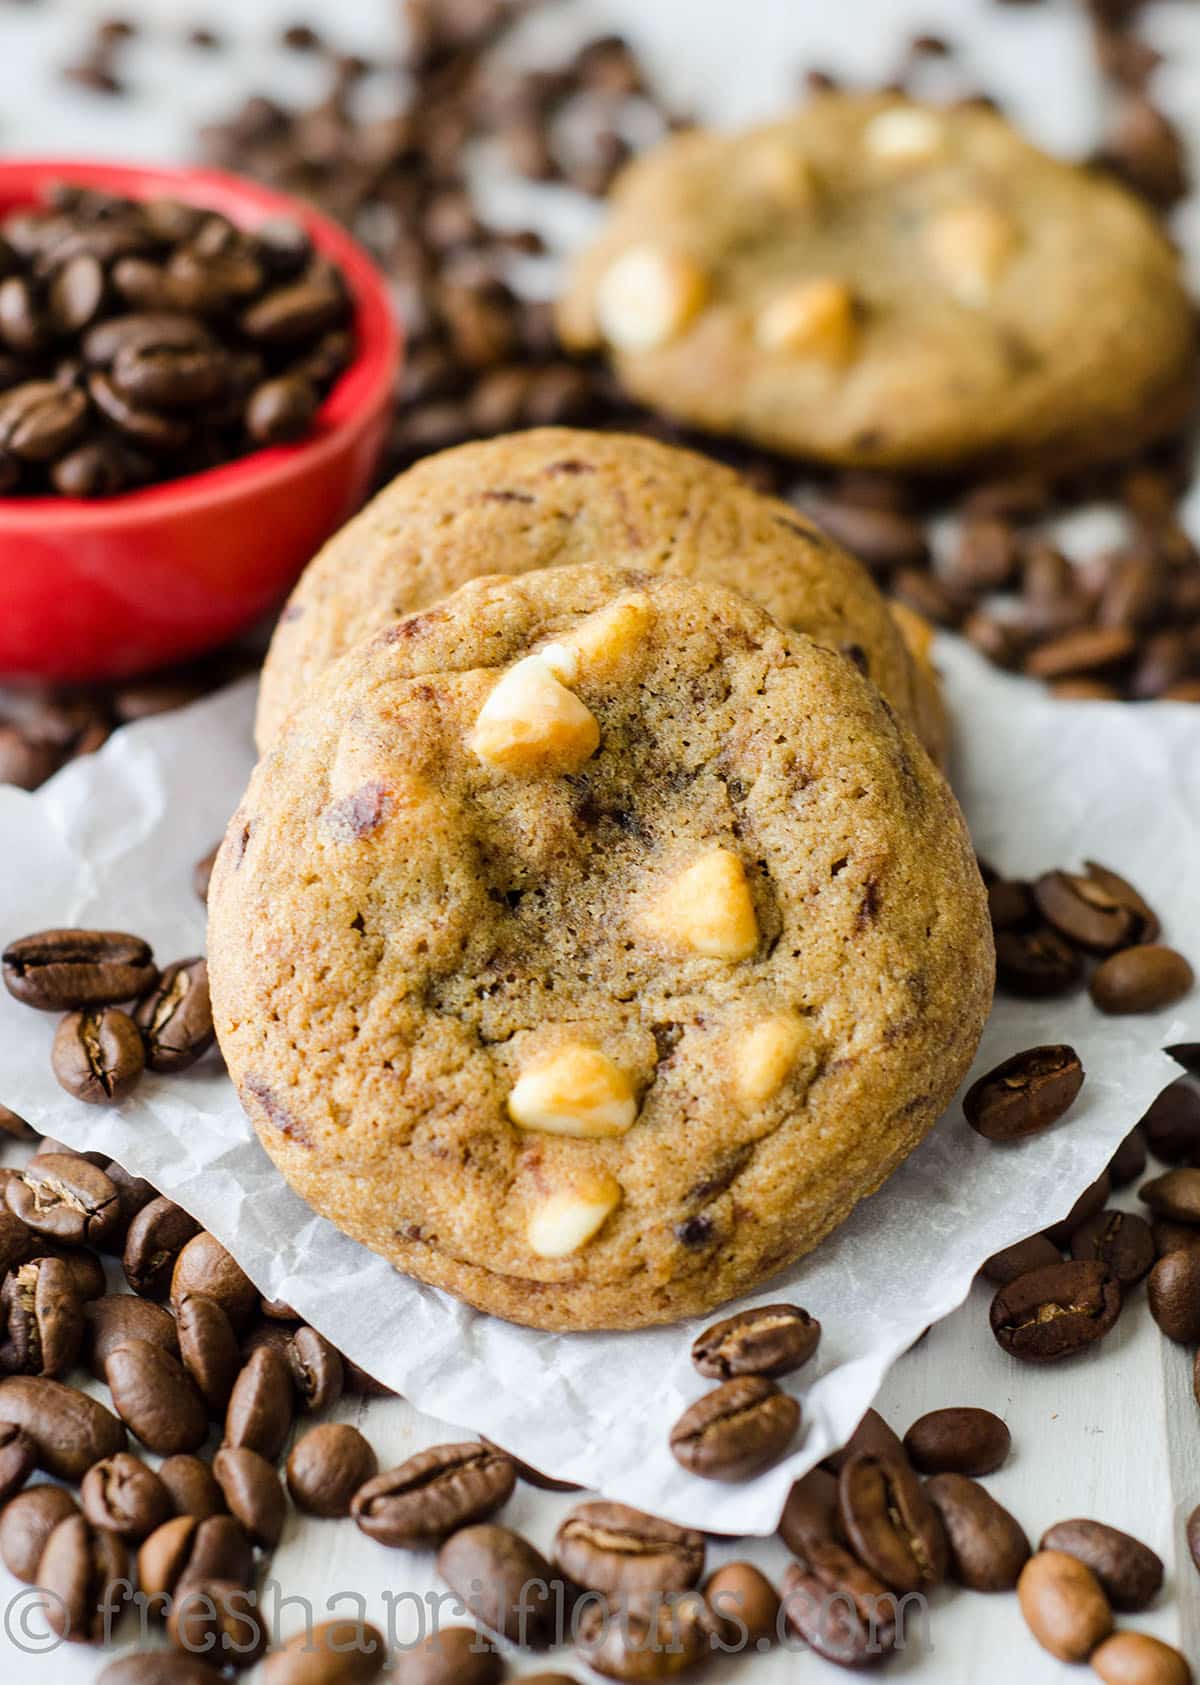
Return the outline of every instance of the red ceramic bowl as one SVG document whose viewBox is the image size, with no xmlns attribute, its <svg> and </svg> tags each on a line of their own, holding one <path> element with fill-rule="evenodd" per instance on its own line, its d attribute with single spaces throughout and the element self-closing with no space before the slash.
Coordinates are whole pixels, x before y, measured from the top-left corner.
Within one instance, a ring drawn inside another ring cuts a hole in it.
<svg viewBox="0 0 1200 1685">
<path fill-rule="evenodd" d="M 132 493 L 91 501 L 48 497 L 0 499 L 0 677 L 83 682 L 129 676 L 210 649 L 250 625 L 278 603 L 316 549 L 364 499 L 385 438 L 401 345 L 382 278 L 366 254 L 338 227 L 295 200 L 227 174 L 193 169 L 145 168 L 54 159 L 0 162 L 0 213 L 39 201 L 52 182 L 71 181 L 135 197 L 170 196 L 214 208 L 246 228 L 280 214 L 299 220 L 347 278 L 355 306 L 356 360 L 329 393 L 311 434 L 297 444 L 260 450 L 233 463 Z"/>
</svg>

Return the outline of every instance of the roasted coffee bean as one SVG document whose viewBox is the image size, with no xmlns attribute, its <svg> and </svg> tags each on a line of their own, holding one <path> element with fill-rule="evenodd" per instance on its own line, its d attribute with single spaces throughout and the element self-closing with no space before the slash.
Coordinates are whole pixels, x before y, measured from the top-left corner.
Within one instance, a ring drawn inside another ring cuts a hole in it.
<svg viewBox="0 0 1200 1685">
<path fill-rule="evenodd" d="M 1045 1234 L 1036 1234 L 1003 1249 L 986 1260 L 979 1272 L 989 1281 L 1003 1286 L 1034 1270 L 1061 1262 L 1061 1253 Z"/>
<path fill-rule="evenodd" d="M 925 1474 L 948 1472 L 976 1476 L 995 1472 L 1007 1458 L 1011 1445 L 1009 1429 L 1002 1419 L 986 1409 L 975 1407 L 949 1407 L 932 1411 L 916 1419 L 904 1437 L 903 1446 L 913 1467 Z"/>
<path fill-rule="evenodd" d="M 1194 1076 L 1200 1076 L 1200 1042 L 1190 1042 L 1186 1043 L 1178 1043 L 1167 1046 L 1164 1051 L 1190 1074 Z"/>
<path fill-rule="evenodd" d="M 1032 1048 L 1008 1058 L 975 1082 L 964 1097 L 964 1111 L 970 1125 L 985 1138 L 996 1141 L 1018 1140 L 1043 1131 L 1063 1116 L 1075 1100 L 1083 1084 L 1084 1072 L 1078 1054 L 1069 1046 L 1058 1044 Z"/>
<path fill-rule="evenodd" d="M 697 1666 L 712 1652 L 717 1634 L 716 1622 L 700 1593 L 686 1592 L 667 1599 L 653 1594 L 629 1594 L 607 1605 L 592 1600 L 584 1604 L 574 1624 L 576 1651 L 592 1668 L 608 1678 L 632 1682 L 669 1677 Z"/>
<path fill-rule="evenodd" d="M 1193 1344 L 1200 1339 L 1200 1248 L 1190 1247 L 1169 1252 L 1155 1263 L 1149 1274 L 1147 1285 L 1147 1300 L 1152 1316 L 1165 1335 L 1181 1344 Z"/>
<path fill-rule="evenodd" d="M 882 1581 L 836 1543 L 825 1542 L 811 1545 L 785 1572 L 782 1588 L 782 1613 L 788 1627 L 818 1655 L 841 1666 L 855 1668 L 873 1665 L 886 1658 L 896 1647 L 896 1602 Z"/>
<path fill-rule="evenodd" d="M 992 1302 L 990 1317 L 993 1334 L 1004 1351 L 1026 1362 L 1049 1362 L 1074 1354 L 1106 1335 L 1116 1322 L 1121 1306 L 1120 1288 L 1101 1263 L 1073 1261 L 1047 1266 L 1032 1272 L 1001 1288 Z"/>
<path fill-rule="evenodd" d="M 1131 1631 L 1121 1631 L 1108 1637 L 1093 1651 L 1089 1659 L 1092 1670 L 1105 1685 L 1191 1685 L 1192 1671 L 1183 1654 L 1152 1635 Z"/>
<path fill-rule="evenodd" d="M 1056 1550 L 1040 1550 L 1026 1564 L 1017 1583 L 1018 1598 L 1025 1621 L 1037 1642 L 1058 1659 L 1068 1662 L 1082 1662 L 1113 1629 L 1112 1611 L 1099 1583 L 1089 1568 L 1075 1557 Z"/>
<path fill-rule="evenodd" d="M 685 1590 L 697 1584 L 704 1569 L 705 1547 L 702 1534 L 617 1503 L 598 1501 L 577 1505 L 562 1522 L 555 1537 L 555 1560 L 567 1577 L 582 1586 L 608 1596 Z"/>
<path fill-rule="evenodd" d="M 230 1396 L 225 1421 L 225 1443 L 232 1447 L 247 1447 L 258 1452 L 270 1462 L 277 1461 L 290 1431 L 293 1417 L 293 1394 L 291 1374 L 287 1363 L 273 1347 L 263 1346 L 255 1350 L 238 1374 Z"/>
<path fill-rule="evenodd" d="M 1089 989 L 1093 1002 L 1102 1011 L 1109 1014 L 1128 1014 L 1158 1011 L 1172 1004 L 1190 991 L 1194 980 L 1192 967 L 1182 955 L 1167 946 L 1148 944 L 1114 953 L 1101 963 L 1091 978 Z"/>
<path fill-rule="evenodd" d="M 1200 1247 L 1200 1228 L 1167 1219 L 1158 1219 L 1151 1226 L 1157 1257 L 1161 1258 L 1176 1250 Z"/>
<path fill-rule="evenodd" d="M 839 1474 L 843 1466 L 854 1456 L 864 1453 L 880 1456 L 891 1456 L 903 1461 L 905 1455 L 900 1438 L 881 1415 L 873 1409 L 868 1409 L 845 1446 L 825 1459 L 822 1466 L 834 1474 Z"/>
<path fill-rule="evenodd" d="M 109 375 L 94 370 L 87 378 L 87 391 L 92 403 L 106 421 L 133 445 L 154 455 L 183 452 L 191 441 L 191 426 L 188 420 L 167 415 L 133 403 L 114 384 Z"/>
<path fill-rule="evenodd" d="M 255 1592 L 238 1582 L 207 1578 L 190 1578 L 179 1586 L 167 1616 L 167 1635 L 173 1645 L 188 1654 L 207 1654 L 219 1657 L 224 1664 L 240 1670 L 253 1667 L 269 1644 L 269 1632 Z"/>
<path fill-rule="evenodd" d="M 83 1515 L 71 1515 L 59 1522 L 45 1543 L 37 1572 L 38 1584 L 49 1593 L 44 1606 L 45 1623 L 59 1638 L 97 1644 L 107 1642 L 131 1591 L 129 1555 L 122 1540 L 113 1533 L 92 1528 Z"/>
<path fill-rule="evenodd" d="M 296 1506 L 308 1514 L 326 1517 L 349 1515 L 354 1494 L 378 1472 L 375 1451 L 357 1428 L 345 1423 L 325 1423 L 310 1429 L 295 1443 L 288 1457 L 286 1471 L 288 1489 Z"/>
<path fill-rule="evenodd" d="M 200 1520 L 223 1513 L 225 1509 L 224 1497 L 209 1465 L 197 1456 L 187 1453 L 180 1453 L 163 1459 L 157 1472 L 170 1497 L 173 1515 L 190 1516 Z"/>
<path fill-rule="evenodd" d="M 196 1450 L 208 1438 L 208 1421 L 204 1403 L 178 1359 L 158 1344 L 137 1338 L 124 1341 L 112 1350 L 105 1364 L 105 1373 L 116 1412 L 135 1435 L 151 1450 L 165 1455 Z"/>
<path fill-rule="evenodd" d="M 1117 1281 L 1122 1290 L 1127 1290 L 1145 1277 L 1155 1262 L 1156 1250 L 1150 1225 L 1135 1214 L 1118 1211 L 1102 1211 L 1075 1231 L 1071 1239 L 1071 1256 L 1080 1261 L 1093 1260 L 1100 1262 Z"/>
<path fill-rule="evenodd" d="M 442 1545 L 437 1558 L 437 1570 L 468 1611 L 488 1629 L 523 1647 L 541 1648 L 553 1642 L 557 1632 L 565 1631 L 568 1612 L 567 1585 L 538 1551 L 518 1533 L 490 1522 L 459 1529 Z"/>
<path fill-rule="evenodd" d="M 327 278 L 301 280 L 271 291 L 244 312 L 239 323 L 241 331 L 253 342 L 269 346 L 295 345 L 316 338 L 340 324 L 346 312 L 345 294 Z"/>
<path fill-rule="evenodd" d="M 126 1279 L 134 1293 L 151 1298 L 166 1297 L 177 1256 L 187 1242 L 199 1233 L 200 1225 L 187 1213 L 164 1196 L 158 1196 L 139 1212 L 131 1222 L 126 1236 L 122 1262 Z"/>
<path fill-rule="evenodd" d="M 204 1401 L 211 1419 L 223 1419 L 234 1385 L 242 1366 L 237 1337 L 223 1309 L 216 1301 L 201 1294 L 185 1292 L 176 1303 L 176 1321 L 181 1361 Z"/>
<path fill-rule="evenodd" d="M 7 1423 L 0 1425 L 0 1509 L 16 1493 L 22 1488 L 37 1464 L 37 1448 L 32 1438 L 19 1427 Z"/>
<path fill-rule="evenodd" d="M 395 1685 L 497 1685 L 504 1673 L 504 1664 L 491 1643 L 473 1627 L 443 1625 L 433 1629 L 418 1641 L 398 1653 L 390 1677 Z"/>
<path fill-rule="evenodd" d="M 265 1549 L 273 1549 L 281 1536 L 287 1508 L 283 1487 L 275 1468 L 259 1453 L 249 1448 L 225 1445 L 216 1453 L 212 1469 L 231 1513 L 240 1523 L 251 1541 Z"/>
<path fill-rule="evenodd" d="M 48 462 L 61 455 L 77 441 L 87 425 L 87 400 L 82 392 L 48 380 L 27 382 L 0 393 L 0 449 L 19 460 L 35 463 Z"/>
<path fill-rule="evenodd" d="M 61 1382 L 43 1377 L 14 1376 L 0 1380 L 0 1423 L 9 1423 L 22 1429 L 37 1446 L 38 1467 L 62 1480 L 78 1482 L 93 1464 L 126 1448 L 126 1435 L 121 1422 L 99 1401 Z"/>
<path fill-rule="evenodd" d="M 902 1459 L 859 1453 L 847 1462 L 839 1475 L 839 1508 L 843 1527 L 857 1558 L 890 1587 L 900 1593 L 927 1589 L 940 1583 L 945 1574 L 946 1547 L 941 1525 L 906 1457 Z"/>
<path fill-rule="evenodd" d="M 778 1534 L 794 1555 L 802 1555 L 807 1545 L 825 1540 L 845 1542 L 838 1505 L 838 1479 L 826 1469 L 818 1466 L 793 1484 L 779 1521 Z"/>
<path fill-rule="evenodd" d="M 1095 861 L 1087 860 L 1084 864 L 1089 880 L 1094 886 L 1131 911 L 1136 922 L 1135 942 L 1155 943 L 1160 933 L 1161 927 L 1158 916 L 1137 889 L 1121 875 Z"/>
<path fill-rule="evenodd" d="M 1069 1245 L 1071 1235 L 1085 1222 L 1102 1210 L 1111 1191 L 1111 1180 L 1107 1168 L 1097 1180 L 1086 1188 L 1064 1218 L 1048 1225 L 1045 1231 L 1046 1237 L 1055 1245 L 1063 1249 Z"/>
<path fill-rule="evenodd" d="M 51 1483 L 41 1483 L 20 1492 L 8 1501 L 0 1515 L 0 1559 L 16 1578 L 28 1584 L 36 1583 L 39 1563 L 46 1541 L 60 1521 L 79 1512 L 75 1501 L 65 1488 Z"/>
<path fill-rule="evenodd" d="M 1073 1519 L 1056 1523 L 1043 1535 L 1039 1549 L 1066 1553 L 1083 1562 L 1095 1575 L 1112 1607 L 1125 1612 L 1134 1612 L 1147 1608 L 1161 1589 L 1164 1572 L 1162 1560 L 1148 1547 L 1132 1536 L 1105 1524 L 1087 1519 Z"/>
<path fill-rule="evenodd" d="M 171 1277 L 171 1297 L 176 1303 L 185 1291 L 195 1291 L 218 1300 L 236 1330 L 243 1330 L 255 1314 L 259 1298 L 258 1291 L 236 1262 L 208 1231 L 201 1230 L 183 1245 L 176 1258 Z"/>
<path fill-rule="evenodd" d="M 332 1407 L 341 1395 L 344 1384 L 344 1365 L 340 1353 L 315 1330 L 305 1325 L 295 1329 L 286 1348 L 286 1359 L 301 1407 L 308 1413 L 320 1413 Z"/>
<path fill-rule="evenodd" d="M 1031 926 L 1037 922 L 1030 886 L 1023 882 L 997 879 L 987 885 L 989 915 L 994 931 Z"/>
<path fill-rule="evenodd" d="M 717 1481 L 745 1481 L 780 1459 L 794 1436 L 800 1421 L 800 1405 L 763 1375 L 743 1375 L 726 1382 L 689 1406 L 671 1430 L 670 1447 L 675 1459 L 689 1472 Z"/>
<path fill-rule="evenodd" d="M 934 1475 L 925 1485 L 926 1496 L 941 1519 L 948 1545 L 948 1577 L 976 1591 L 1005 1591 L 1015 1589 L 1021 1570 L 1031 1554 L 1028 1539 L 1019 1524 L 977 1481 L 959 1473 L 947 1472 Z"/>
<path fill-rule="evenodd" d="M 246 405 L 245 417 L 247 430 L 251 438 L 260 445 L 272 445 L 289 443 L 304 436 L 310 429 L 320 401 L 319 394 L 310 380 L 300 373 L 266 380 L 253 391 Z"/>
<path fill-rule="evenodd" d="M 0 1105 L 0 1134 L 6 1135 L 17 1140 L 27 1140 L 32 1139 L 35 1133 L 27 1121 L 7 1107 Z"/>
<path fill-rule="evenodd" d="M 1145 1170 L 1147 1157 L 1147 1138 L 1141 1126 L 1137 1125 L 1124 1139 L 1111 1160 L 1108 1167 L 1112 1188 L 1117 1189 L 1124 1187 L 1137 1180 Z"/>
<path fill-rule="evenodd" d="M 1058 870 L 1044 874 L 1033 883 L 1033 897 L 1042 916 L 1073 944 L 1093 952 L 1107 954 L 1141 940 L 1143 922 L 1131 906 L 1090 875 L 1082 875 Z"/>
<path fill-rule="evenodd" d="M 928 556 L 928 547 L 925 532 L 920 522 L 894 509 L 875 508 L 827 499 L 808 499 L 803 511 L 837 542 L 846 547 L 874 572 L 884 572 L 893 568 L 921 564 Z"/>
<path fill-rule="evenodd" d="M 189 1068 L 208 1050 L 215 1038 L 206 961 L 201 957 L 177 962 L 165 969 L 156 987 L 138 1003 L 134 1018 L 144 1036 L 146 1065 L 153 1071 L 173 1072 Z"/>
<path fill-rule="evenodd" d="M 1058 932 L 1048 925 L 1038 925 L 1028 929 L 1004 929 L 997 931 L 995 940 L 998 987 L 1003 991 L 1024 998 L 1044 998 L 1067 992 L 1078 984 L 1082 977 L 1082 962 L 1078 953 Z"/>
<path fill-rule="evenodd" d="M 173 1514 L 170 1494 L 159 1476 L 137 1457 L 126 1451 L 94 1464 L 84 1477 L 81 1487 L 81 1499 L 84 1516 L 97 1529 L 114 1532 L 126 1540 L 137 1542 L 145 1538 Z"/>
<path fill-rule="evenodd" d="M 253 1580 L 254 1565 L 253 1548 L 241 1524 L 229 1514 L 220 1514 L 200 1520 L 185 1514 L 165 1522 L 144 1541 L 138 1551 L 137 1574 L 139 1585 L 149 1599 L 170 1599 L 181 1585 L 200 1579 L 215 1578 L 249 1586 Z"/>
<path fill-rule="evenodd" d="M 90 1104 L 120 1103 L 135 1089 L 145 1067 L 145 1051 L 141 1033 L 128 1014 L 111 1005 L 98 1010 L 73 1012 L 62 1020 L 54 1037 L 51 1064 L 60 1085 L 75 1098 Z"/>
<path fill-rule="evenodd" d="M 4 981 L 11 995 L 24 1004 L 41 1010 L 58 1011 L 116 1003 L 138 996 L 154 983 L 157 974 L 149 946 L 141 938 L 118 932 L 79 930 L 48 930 L 8 944 L 2 959 Z"/>
<path fill-rule="evenodd" d="M 102 1243 L 118 1224 L 120 1215 L 119 1193 L 106 1173 L 77 1155 L 57 1152 L 38 1153 L 4 1188 L 9 1209 L 35 1234 L 72 1245 Z"/>
<path fill-rule="evenodd" d="M 1200 1087 L 1191 1076 L 1183 1076 L 1172 1082 L 1158 1094 L 1142 1118 L 1141 1125 L 1149 1151 L 1158 1159 L 1171 1164 L 1194 1164 L 1200 1161 Z"/>
<path fill-rule="evenodd" d="M 71 1275 L 77 1294 L 84 1305 L 104 1294 L 107 1285 L 103 1264 L 97 1255 L 84 1247 L 71 1246 L 38 1237 L 32 1237 L 36 1243 L 33 1249 L 38 1255 L 53 1256 L 65 1264 Z"/>
<path fill-rule="evenodd" d="M 704 1597 L 715 1620 L 724 1649 L 739 1653 L 751 1647 L 760 1652 L 768 1648 L 780 1638 L 780 1598 L 774 1587 L 762 1572 L 752 1563 L 735 1561 L 723 1565 L 709 1578 L 704 1587 Z"/>
<path fill-rule="evenodd" d="M 27 1260 L 36 1246 L 40 1246 L 40 1237 L 35 1237 L 31 1230 L 12 1212 L 0 1206 L 0 1278 Z"/>
<path fill-rule="evenodd" d="M 693 1363 L 702 1375 L 725 1381 L 743 1375 L 782 1376 L 802 1367 L 815 1353 L 820 1337 L 820 1324 L 805 1311 L 790 1304 L 769 1304 L 722 1320 L 696 1338 L 691 1351 Z"/>
<path fill-rule="evenodd" d="M 378 1629 L 361 1620 L 339 1619 L 304 1627 L 281 1648 L 273 1651 L 264 1658 L 262 1670 L 263 1685 L 368 1685 L 381 1673 L 387 1658 L 386 1641 Z"/>
<path fill-rule="evenodd" d="M 119 1253 L 123 1250 L 129 1227 L 135 1216 L 158 1196 L 157 1191 L 149 1181 L 131 1174 L 115 1161 L 109 1161 L 105 1167 L 106 1173 L 117 1188 L 120 1205 L 120 1217 L 115 1229 L 105 1240 L 105 1250 Z"/>
<path fill-rule="evenodd" d="M 173 1651 L 150 1650 L 127 1654 L 110 1663 L 98 1677 L 97 1685 L 221 1685 L 223 1675 L 200 1658 Z"/>
<path fill-rule="evenodd" d="M 224 351 L 210 341 L 202 340 L 187 346 L 143 342 L 135 344 L 127 343 L 119 349 L 111 364 L 111 378 L 114 386 L 129 402 L 152 409 L 185 410 L 219 401 L 225 395 L 230 379 L 230 359 Z"/>
<path fill-rule="evenodd" d="M 49 1256 L 32 1259 L 6 1277 L 0 1296 L 0 1311 L 6 1334 L 0 1345 L 0 1369 L 7 1373 L 60 1377 L 72 1368 L 79 1354 L 84 1334 L 83 1304 L 68 1264 Z"/>
<path fill-rule="evenodd" d="M 179 1355 L 178 1334 L 174 1318 L 161 1306 L 123 1294 L 106 1294 L 84 1305 L 85 1343 L 88 1365 L 92 1374 L 103 1381 L 108 1358 L 118 1345 L 132 1339 L 154 1342 L 173 1355 Z"/>
<path fill-rule="evenodd" d="M 515 1484 L 515 1470 L 509 1458 L 478 1443 L 440 1445 L 416 1454 L 398 1467 L 369 1479 L 355 1494 L 350 1511 L 361 1531 L 383 1543 L 408 1548 L 424 1548 L 438 1543 L 457 1528 L 488 1517 L 510 1497 Z"/>
<path fill-rule="evenodd" d="M 1166 1218 L 1177 1222 L 1200 1225 L 1200 1167 L 1188 1167 L 1171 1170 L 1143 1184 L 1137 1194 L 1156 1217 Z"/>
</svg>

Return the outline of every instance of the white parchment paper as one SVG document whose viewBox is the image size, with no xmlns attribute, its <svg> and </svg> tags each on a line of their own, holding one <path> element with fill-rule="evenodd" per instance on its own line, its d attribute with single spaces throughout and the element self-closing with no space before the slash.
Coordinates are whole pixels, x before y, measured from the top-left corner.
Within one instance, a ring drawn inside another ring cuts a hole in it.
<svg viewBox="0 0 1200 1685">
<path fill-rule="evenodd" d="M 849 1435 L 895 1357 L 962 1299 L 985 1256 L 1063 1215 L 1175 1070 L 1160 1046 L 1200 1031 L 1200 1003 L 1148 1018 L 1104 1019 L 1083 993 L 1058 1002 L 997 1002 L 975 1070 L 1037 1041 L 1070 1041 L 1081 1053 L 1088 1079 L 1069 1117 L 1041 1139 L 1002 1149 L 979 1140 L 954 1106 L 915 1156 L 815 1254 L 778 1278 L 757 1300 L 791 1297 L 819 1317 L 825 1329 L 817 1361 L 787 1383 L 803 1398 L 804 1425 L 791 1457 L 750 1485 L 724 1488 L 684 1475 L 667 1452 L 667 1431 L 684 1406 L 708 1387 L 687 1359 L 695 1325 L 625 1334 L 554 1335 L 513 1328 L 412 1282 L 311 1214 L 262 1153 L 216 1057 L 175 1078 L 149 1076 L 120 1109 L 85 1108 L 59 1090 L 48 1065 L 54 1020 L 0 996 L 0 1100 L 69 1145 L 106 1150 L 186 1207 L 236 1255 L 264 1293 L 286 1300 L 355 1360 L 426 1412 L 484 1433 L 543 1470 L 683 1521 L 737 1534 L 772 1530 L 791 1481 Z M 1200 851 L 1200 715 L 1187 705 L 1063 704 L 988 668 L 965 646 L 946 641 L 940 652 L 958 738 L 956 782 L 981 853 L 1014 876 L 1095 857 L 1129 875 L 1164 915 L 1167 939 L 1200 956 L 1200 901 L 1194 878 Z M 251 768 L 252 685 L 245 683 L 179 714 L 126 728 L 95 757 L 72 764 L 36 795 L 0 788 L 0 942 L 59 923 L 128 929 L 147 935 L 162 963 L 204 949 L 204 914 L 190 887 L 192 865 L 218 837 Z"/>
</svg>

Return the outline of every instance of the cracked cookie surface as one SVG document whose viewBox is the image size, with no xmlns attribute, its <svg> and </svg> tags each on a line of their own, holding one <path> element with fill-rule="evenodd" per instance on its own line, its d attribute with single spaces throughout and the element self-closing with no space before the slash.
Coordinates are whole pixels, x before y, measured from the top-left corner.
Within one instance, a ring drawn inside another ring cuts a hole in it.
<svg viewBox="0 0 1200 1685">
<path fill-rule="evenodd" d="M 889 701 L 916 729 L 935 760 L 944 757 L 945 718 L 922 632 L 896 620 L 863 567 L 787 504 L 756 493 L 733 471 L 702 456 L 641 438 L 555 427 L 468 445 L 428 458 L 398 477 L 326 545 L 306 571 L 278 625 L 265 666 L 259 702 L 258 746 L 267 748 L 324 666 L 376 628 L 438 600 L 474 577 L 497 572 L 515 574 L 556 565 L 631 565 L 712 582 L 748 593 L 784 624 L 853 655 Z"/>
<path fill-rule="evenodd" d="M 990 1001 L 993 961 L 985 895 L 951 791 L 910 732 L 848 658 L 788 631 L 738 594 L 641 570 L 573 567 L 471 582 L 450 598 L 377 633 L 329 668 L 256 771 L 220 852 L 210 887 L 210 972 L 219 1039 L 249 1116 L 284 1175 L 316 1209 L 405 1271 L 505 1318 L 547 1329 L 625 1328 L 701 1313 L 764 1280 L 818 1242 L 915 1147 L 949 1100 L 971 1060 Z"/>
<path fill-rule="evenodd" d="M 774 449 L 844 465 L 936 472 L 1070 467 L 1121 457 L 1179 426 L 1194 404 L 1195 330 L 1176 255 L 1147 209 L 1113 180 L 1040 153 L 997 114 L 978 106 L 936 107 L 889 95 L 830 93 L 781 121 L 735 135 L 689 130 L 632 162 L 614 185 L 607 224 L 577 263 L 559 306 L 559 331 L 578 350 L 606 349 L 631 393 L 695 427 L 738 435 Z"/>
</svg>

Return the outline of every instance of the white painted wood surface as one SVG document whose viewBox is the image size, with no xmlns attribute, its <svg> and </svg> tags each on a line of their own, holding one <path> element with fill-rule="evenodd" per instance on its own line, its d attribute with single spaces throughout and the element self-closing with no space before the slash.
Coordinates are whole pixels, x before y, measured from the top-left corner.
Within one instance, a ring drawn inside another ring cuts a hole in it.
<svg viewBox="0 0 1200 1685">
<path fill-rule="evenodd" d="M 1157 1549 L 1168 1563 L 1168 1583 L 1154 1611 L 1128 1622 L 1176 1642 L 1200 1665 L 1200 1584 L 1183 1545 L 1184 1521 L 1200 1497 L 1200 1419 L 1191 1395 L 1189 1355 L 1163 1342 L 1138 1294 L 1101 1350 L 1044 1372 L 1018 1366 L 1000 1354 L 987 1329 L 988 1290 L 978 1286 L 967 1303 L 900 1360 L 878 1404 L 899 1431 L 924 1410 L 951 1403 L 982 1404 L 1004 1415 L 1013 1432 L 1014 1456 L 988 1484 L 1034 1537 L 1056 1519 L 1087 1514 L 1130 1529 Z M 791 93 L 801 63 L 877 76 L 896 65 L 899 45 L 913 29 L 939 29 L 963 42 L 972 79 L 999 94 L 1046 145 L 1080 152 L 1095 139 L 1104 97 L 1090 70 L 1080 7 L 1067 0 L 1032 8 L 1001 8 L 982 0 L 618 0 L 589 0 L 551 21 L 551 32 L 569 40 L 589 23 L 624 28 L 640 42 L 677 100 L 719 120 L 745 120 L 778 107 Z M 315 66 L 271 47 L 278 25 L 304 12 L 348 48 L 386 52 L 396 0 L 255 0 L 130 0 L 128 11 L 156 25 L 126 56 L 137 95 L 130 103 L 88 99 L 55 83 L 53 67 L 70 59 L 92 18 L 112 9 L 100 0 L 50 0 L 30 8 L 0 0 L 0 147 L 8 153 L 87 153 L 161 159 L 190 157 L 196 125 L 230 111 L 237 92 L 263 88 L 299 99 L 319 92 Z M 928 1639 L 897 1657 L 887 1674 L 937 1685 L 998 1685 L 1015 1677 L 1039 1685 L 1081 1676 L 1042 1653 L 1026 1633 L 1012 1598 L 942 1593 L 933 1602 Z M 303 1521 L 293 1514 L 270 1571 L 285 1596 L 308 1598 L 320 1619 L 328 1600 L 362 1595 L 369 1618 L 387 1624 L 386 1597 L 435 1589 L 431 1556 L 384 1550 L 347 1523 Z M 37 1658 L 20 1628 L 21 1588 L 0 1569 L 0 1678 L 15 1685 L 74 1685 L 99 1671 L 96 1656 L 76 1648 Z M 1161 84 L 1168 103 L 1195 126 L 1200 82 L 1200 8 L 1169 2 L 1150 8 L 1149 31 L 1176 55 Z M 363 1427 L 385 1467 L 453 1432 L 397 1402 L 346 1402 L 333 1414 Z M 520 1488 L 502 1517 L 545 1549 L 571 1499 Z M 752 1664 L 764 1685 L 794 1677 L 837 1678 L 815 1658 L 777 1653 Z M 523 189 L 498 186 L 497 205 L 562 227 L 563 208 Z M 209 58 L 181 47 L 182 29 L 203 16 L 227 33 L 232 49 Z M 788 1558 L 776 1540 L 712 1547 L 711 1563 L 747 1553 L 777 1578 Z M 1188 206 L 1179 220 L 1195 266 L 1200 217 Z M 284 1637 L 303 1622 L 303 1610 L 285 1604 L 274 1627 Z M 752 1665 L 729 1660 L 709 1674 L 719 1682 Z M 523 1672 L 545 1664 L 513 1658 Z M 401 1614 L 397 1637 L 412 1635 Z"/>
</svg>

